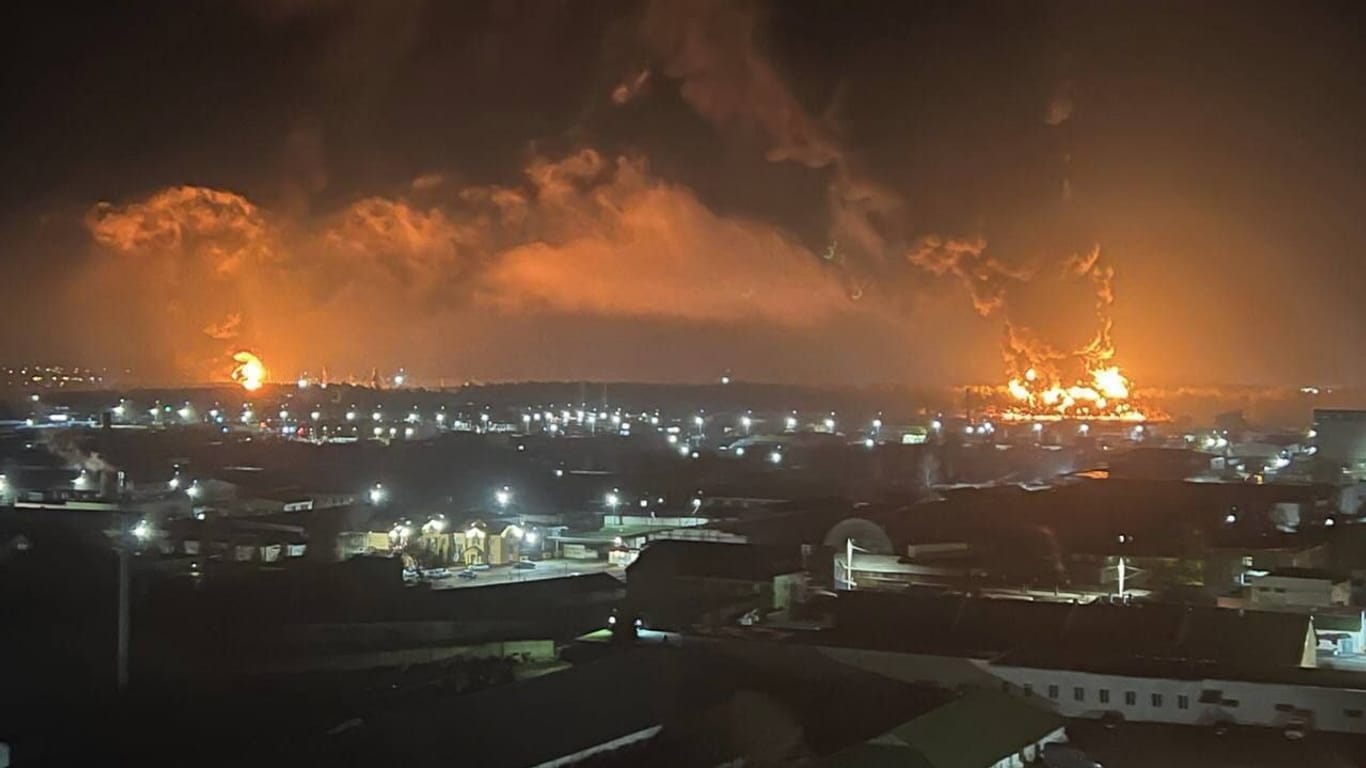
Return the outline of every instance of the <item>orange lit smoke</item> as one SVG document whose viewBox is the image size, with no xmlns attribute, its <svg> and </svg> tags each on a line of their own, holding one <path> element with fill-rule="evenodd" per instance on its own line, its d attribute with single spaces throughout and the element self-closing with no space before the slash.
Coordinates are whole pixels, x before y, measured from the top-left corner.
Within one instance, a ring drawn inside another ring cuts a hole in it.
<svg viewBox="0 0 1366 768">
<path fill-rule="evenodd" d="M 508 317 L 564 314 L 810 328 L 851 307 L 836 270 L 773 224 L 713 212 L 688 189 L 653 177 L 641 157 L 610 157 L 588 148 L 562 157 L 533 159 L 519 185 L 458 187 L 424 181 L 408 191 L 426 202 L 383 196 L 365 197 L 337 211 L 294 217 L 261 209 L 237 193 L 179 186 L 124 205 L 99 204 L 86 221 L 102 256 L 87 280 L 102 293 L 128 292 L 162 297 L 162 302 L 141 302 L 127 332 L 166 357 L 180 378 L 222 379 L 224 357 L 245 348 L 260 352 L 282 370 L 315 369 L 319 366 L 366 371 L 377 365 L 408 363 L 423 355 L 434 357 L 474 327 Z"/>
<path fill-rule="evenodd" d="M 268 374 L 267 370 L 259 358 L 250 352 L 243 350 L 232 354 L 234 365 L 229 376 L 231 380 L 238 383 L 247 391 L 254 391 L 259 389 L 266 381 Z"/>
</svg>

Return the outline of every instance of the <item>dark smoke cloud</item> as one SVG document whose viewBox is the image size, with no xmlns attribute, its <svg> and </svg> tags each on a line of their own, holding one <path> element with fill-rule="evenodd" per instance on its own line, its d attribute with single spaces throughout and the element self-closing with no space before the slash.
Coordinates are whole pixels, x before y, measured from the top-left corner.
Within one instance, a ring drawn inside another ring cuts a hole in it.
<svg viewBox="0 0 1366 768">
<path fill-rule="evenodd" d="M 887 259 L 889 241 L 903 213 L 901 197 L 862 173 L 829 124 L 812 116 L 797 99 L 756 40 L 761 17 L 759 4 L 752 2 L 648 0 L 642 19 L 639 35 L 660 65 L 663 75 L 679 82 L 683 99 L 720 130 L 756 135 L 766 144 L 766 158 L 773 162 L 789 162 L 828 172 L 829 238 L 837 247 L 835 253 L 850 254 L 844 265 L 858 279 L 879 270 Z"/>
</svg>

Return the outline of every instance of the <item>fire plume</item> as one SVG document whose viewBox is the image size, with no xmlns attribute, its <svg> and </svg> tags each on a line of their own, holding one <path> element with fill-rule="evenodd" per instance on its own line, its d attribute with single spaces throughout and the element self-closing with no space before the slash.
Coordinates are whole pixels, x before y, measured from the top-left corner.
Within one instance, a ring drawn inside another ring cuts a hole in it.
<svg viewBox="0 0 1366 768">
<path fill-rule="evenodd" d="M 1007 321 L 1004 349 L 1009 378 L 1005 387 L 1004 403 L 999 409 L 999 418 L 1010 421 L 1053 421 L 1067 419 L 1106 421 L 1141 422 L 1165 418 L 1163 414 L 1142 406 L 1134 396 L 1134 386 L 1115 360 L 1116 352 L 1111 332 L 1110 308 L 1114 301 L 1113 268 L 1101 262 L 1099 248 L 1070 259 L 1065 266 L 1063 275 L 1085 280 L 1094 291 L 1097 329 L 1090 341 L 1074 350 L 1060 349 L 1040 339 L 1028 328 Z"/>
<path fill-rule="evenodd" d="M 260 388 L 267 378 L 267 371 L 260 359 L 250 352 L 244 350 L 236 352 L 232 356 L 235 364 L 230 375 L 231 380 L 237 382 L 245 389 L 249 391 L 254 391 Z"/>
</svg>

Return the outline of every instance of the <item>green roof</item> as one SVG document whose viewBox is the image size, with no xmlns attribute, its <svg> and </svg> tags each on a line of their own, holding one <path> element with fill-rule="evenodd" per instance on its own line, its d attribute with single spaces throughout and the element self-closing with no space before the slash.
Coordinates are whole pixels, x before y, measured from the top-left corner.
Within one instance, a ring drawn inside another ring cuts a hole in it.
<svg viewBox="0 0 1366 768">
<path fill-rule="evenodd" d="M 1063 717 L 1004 693 L 985 689 L 974 691 L 891 730 L 881 736 L 843 751 L 830 760 L 828 764 L 845 768 L 877 768 L 896 765 L 905 768 L 979 768 L 993 764 L 1042 739 L 1064 725 Z"/>
</svg>

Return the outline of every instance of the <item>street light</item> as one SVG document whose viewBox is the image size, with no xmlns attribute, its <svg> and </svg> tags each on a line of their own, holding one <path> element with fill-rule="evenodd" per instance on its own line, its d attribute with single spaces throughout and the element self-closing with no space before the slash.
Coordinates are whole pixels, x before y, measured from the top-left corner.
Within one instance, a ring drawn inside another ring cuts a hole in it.
<svg viewBox="0 0 1366 768">
<path fill-rule="evenodd" d="M 753 421 L 749 414 L 741 417 L 740 421 L 742 427 L 748 435 L 752 426 Z"/>
<path fill-rule="evenodd" d="M 375 483 L 369 491 L 369 496 L 370 502 L 374 505 L 379 505 L 384 501 L 387 495 L 386 491 L 380 483 Z"/>
<path fill-rule="evenodd" d="M 500 507 L 506 508 L 510 503 L 512 496 L 508 486 L 504 486 L 495 492 L 495 500 Z"/>
<path fill-rule="evenodd" d="M 620 498 L 618 493 L 614 488 L 614 490 L 605 494 L 604 499 L 606 506 L 614 510 L 620 505 Z"/>
</svg>

